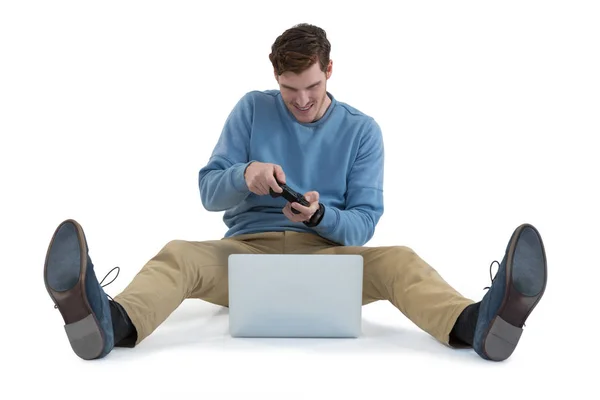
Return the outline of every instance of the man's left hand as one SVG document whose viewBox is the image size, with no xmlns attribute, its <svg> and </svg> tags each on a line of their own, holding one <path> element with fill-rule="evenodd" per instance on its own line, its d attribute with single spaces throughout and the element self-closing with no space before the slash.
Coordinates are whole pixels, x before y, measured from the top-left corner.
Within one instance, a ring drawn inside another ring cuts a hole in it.
<svg viewBox="0 0 600 400">
<path fill-rule="evenodd" d="M 319 193 L 315 191 L 309 191 L 303 195 L 310 204 L 308 208 L 296 202 L 290 203 L 289 201 L 283 209 L 283 214 L 290 220 L 294 222 L 301 222 L 308 221 L 319 208 Z M 292 207 L 301 213 L 298 214 L 294 214 L 291 209 Z"/>
</svg>

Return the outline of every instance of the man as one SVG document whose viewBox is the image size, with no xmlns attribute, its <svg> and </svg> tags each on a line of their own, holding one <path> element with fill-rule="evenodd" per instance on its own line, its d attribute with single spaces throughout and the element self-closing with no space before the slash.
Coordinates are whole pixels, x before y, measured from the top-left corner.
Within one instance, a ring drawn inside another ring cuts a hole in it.
<svg viewBox="0 0 600 400">
<path fill-rule="evenodd" d="M 508 358 L 514 351 L 526 320 L 545 290 L 547 269 L 544 247 L 538 231 L 532 225 L 524 224 L 515 229 L 491 286 L 479 303 L 465 298 L 444 281 L 438 273 L 409 248 L 401 246 L 365 247 L 383 213 L 383 165 L 384 149 L 381 131 L 374 119 L 335 98 L 325 87 L 331 75 L 330 44 L 323 29 L 303 23 L 286 31 L 272 44 L 270 58 L 280 90 L 250 92 L 241 98 L 229 116 L 208 163 L 199 173 L 200 200 L 208 211 L 224 211 L 224 221 L 229 229 L 222 239 L 202 242 L 171 241 L 145 265 L 121 294 L 109 301 L 95 275 L 83 229 L 75 220 L 68 220 L 59 225 L 50 242 L 44 272 L 47 290 L 64 319 L 67 336 L 75 353 L 84 360 L 105 357 L 116 346 L 135 347 L 155 330 L 186 298 L 196 298 L 228 307 L 227 258 L 232 253 L 361 254 L 364 260 L 363 304 L 387 299 L 420 328 L 444 344 L 453 347 L 471 346 L 482 358 L 499 361 Z M 269 196 L 270 189 L 280 194 L 283 183 L 302 190 L 308 202 L 306 206 Z"/>
</svg>

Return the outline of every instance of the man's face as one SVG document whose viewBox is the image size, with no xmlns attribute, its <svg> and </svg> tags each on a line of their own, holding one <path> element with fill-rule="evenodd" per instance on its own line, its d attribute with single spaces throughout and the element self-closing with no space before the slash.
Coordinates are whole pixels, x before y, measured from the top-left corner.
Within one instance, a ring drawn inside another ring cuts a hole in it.
<svg viewBox="0 0 600 400">
<path fill-rule="evenodd" d="M 301 73 L 297 74 L 288 71 L 276 77 L 279 84 L 282 97 L 287 107 L 299 122 L 306 123 L 314 122 L 322 117 L 331 102 L 326 92 L 326 85 L 327 81 L 331 75 L 332 64 L 330 60 L 326 73 L 321 70 L 318 62 L 314 64 L 309 68 Z"/>
</svg>

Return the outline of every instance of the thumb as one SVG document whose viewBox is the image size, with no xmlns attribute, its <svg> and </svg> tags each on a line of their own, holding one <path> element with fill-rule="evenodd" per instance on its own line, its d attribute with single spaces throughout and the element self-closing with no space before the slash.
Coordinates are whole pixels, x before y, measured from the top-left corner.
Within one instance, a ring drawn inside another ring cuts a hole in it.
<svg viewBox="0 0 600 400">
<path fill-rule="evenodd" d="M 285 175 L 281 166 L 277 165 L 274 165 L 274 169 L 275 175 L 277 179 L 280 183 L 285 184 Z"/>
<path fill-rule="evenodd" d="M 304 196 L 308 202 L 312 203 L 314 202 L 318 202 L 319 200 L 319 193 L 315 191 L 309 191 L 311 192 L 307 192 Z"/>
</svg>

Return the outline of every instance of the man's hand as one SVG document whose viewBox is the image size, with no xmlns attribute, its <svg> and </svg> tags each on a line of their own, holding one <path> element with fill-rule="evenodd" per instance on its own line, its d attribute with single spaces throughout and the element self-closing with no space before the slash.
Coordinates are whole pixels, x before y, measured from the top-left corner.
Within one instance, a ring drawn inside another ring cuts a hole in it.
<svg viewBox="0 0 600 400">
<path fill-rule="evenodd" d="M 290 220 L 294 222 L 301 222 L 308 221 L 319 208 L 319 193 L 315 191 L 309 191 L 303 195 L 310 204 L 308 208 L 296 202 L 290 203 L 288 202 L 283 209 L 283 214 Z M 300 214 L 294 214 L 291 209 L 292 207 L 300 212 Z"/>
<path fill-rule="evenodd" d="M 285 175 L 280 165 L 269 163 L 265 163 L 254 161 L 246 169 L 244 176 L 247 185 L 250 191 L 258 195 L 265 195 L 269 194 L 269 188 L 278 193 L 282 192 L 281 188 L 278 184 L 275 178 L 275 176 L 280 183 L 285 184 Z"/>
</svg>

